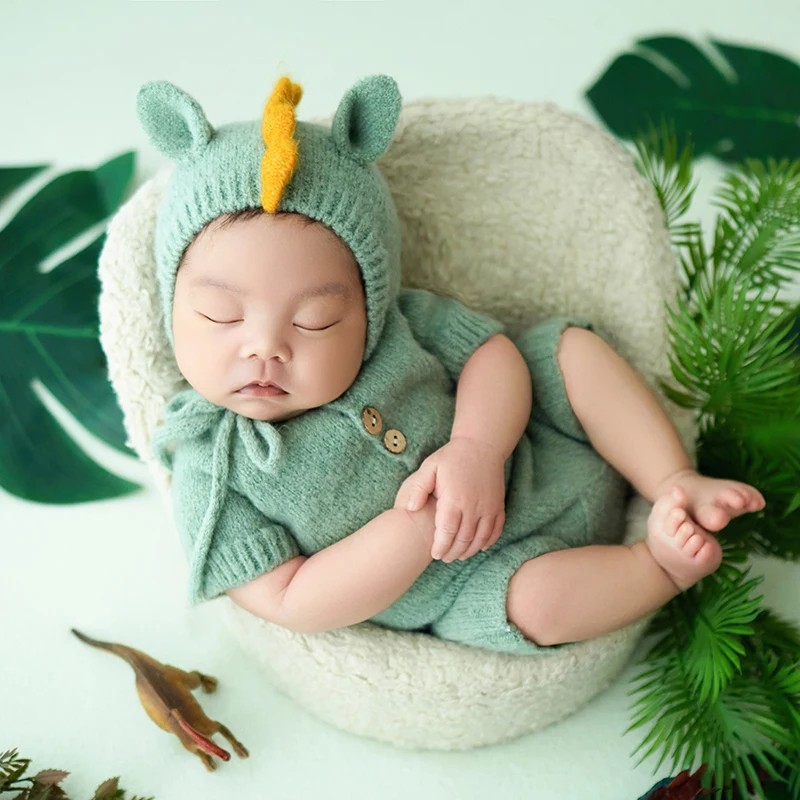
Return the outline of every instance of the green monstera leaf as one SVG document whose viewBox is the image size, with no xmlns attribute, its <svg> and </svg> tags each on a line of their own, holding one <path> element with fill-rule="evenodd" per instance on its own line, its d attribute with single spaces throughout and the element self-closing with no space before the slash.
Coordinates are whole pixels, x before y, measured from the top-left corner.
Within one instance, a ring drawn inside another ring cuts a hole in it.
<svg viewBox="0 0 800 800">
<path fill-rule="evenodd" d="M 133 173 L 134 153 L 126 153 L 93 170 L 74 171 L 56 177 L 28 200 L 0 233 L 0 486 L 9 493 L 28 500 L 49 503 L 72 503 L 122 496 L 140 487 L 103 469 L 68 435 L 34 390 L 33 382 L 36 378 L 69 413 L 88 431 L 122 452 L 128 452 L 120 411 L 107 378 L 105 358 L 98 341 L 98 260 L 105 233 L 48 272 L 40 267 L 48 257 L 112 215 L 123 198 Z M 0 202 L 46 167 L 0 168 Z"/>
<path fill-rule="evenodd" d="M 619 55 L 586 95 L 605 124 L 620 138 L 632 139 L 663 118 L 672 121 L 682 142 L 691 136 L 696 156 L 710 154 L 724 161 L 737 162 L 749 158 L 765 160 L 769 157 L 795 159 L 800 156 L 800 65 L 776 53 L 714 41 L 710 43 L 716 51 L 712 56 L 691 42 L 679 37 L 662 36 L 638 40 L 638 51 Z"/>
</svg>

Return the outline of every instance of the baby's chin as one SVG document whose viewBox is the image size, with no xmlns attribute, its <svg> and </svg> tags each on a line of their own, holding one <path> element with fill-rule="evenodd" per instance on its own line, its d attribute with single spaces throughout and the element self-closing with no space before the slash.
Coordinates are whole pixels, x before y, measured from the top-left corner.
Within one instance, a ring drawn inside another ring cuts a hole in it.
<svg viewBox="0 0 800 800">
<path fill-rule="evenodd" d="M 281 422 L 300 415 L 308 409 L 287 410 L 284 408 L 273 408 L 267 399 L 252 400 L 243 400 L 235 396 L 228 402 L 224 403 L 225 407 L 244 417 L 259 421 L 274 422 Z"/>
<path fill-rule="evenodd" d="M 282 422 L 298 416 L 309 409 L 303 408 L 295 409 L 291 408 L 287 409 L 281 400 L 266 398 L 259 398 L 243 397 L 235 393 L 223 400 L 211 401 L 216 402 L 244 417 L 259 421 L 272 422 Z"/>
<path fill-rule="evenodd" d="M 279 405 L 280 401 L 271 400 L 267 398 L 257 398 L 241 396 L 235 392 L 221 396 L 208 394 L 189 382 L 195 390 L 207 401 L 219 407 L 226 408 L 244 417 L 258 421 L 277 422 L 284 421 L 300 415 L 309 409 L 288 409 Z"/>
</svg>

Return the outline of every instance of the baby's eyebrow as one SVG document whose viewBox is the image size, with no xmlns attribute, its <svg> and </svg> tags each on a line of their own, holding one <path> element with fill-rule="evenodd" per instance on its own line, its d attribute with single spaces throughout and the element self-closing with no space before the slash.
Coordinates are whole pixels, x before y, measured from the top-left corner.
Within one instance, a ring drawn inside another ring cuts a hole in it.
<svg viewBox="0 0 800 800">
<path fill-rule="evenodd" d="M 306 288 L 295 295 L 295 300 L 303 300 L 316 297 L 330 295 L 334 294 L 339 295 L 346 299 L 350 298 L 351 294 L 350 288 L 339 282 L 329 282 L 320 286 Z"/>
<path fill-rule="evenodd" d="M 218 279 L 206 276 L 199 276 L 192 279 L 190 286 L 192 288 L 200 286 L 201 287 L 205 287 L 207 286 L 217 288 L 231 293 L 243 295 L 247 293 L 244 290 Z"/>
<path fill-rule="evenodd" d="M 295 295 L 294 300 L 298 301 L 316 297 L 337 294 L 347 299 L 351 296 L 351 290 L 345 285 L 339 282 L 329 282 L 320 286 L 303 289 Z M 191 282 L 190 287 L 203 286 L 208 286 L 220 289 L 234 294 L 243 295 L 247 294 L 245 290 L 219 279 L 208 276 L 197 276 Z"/>
</svg>

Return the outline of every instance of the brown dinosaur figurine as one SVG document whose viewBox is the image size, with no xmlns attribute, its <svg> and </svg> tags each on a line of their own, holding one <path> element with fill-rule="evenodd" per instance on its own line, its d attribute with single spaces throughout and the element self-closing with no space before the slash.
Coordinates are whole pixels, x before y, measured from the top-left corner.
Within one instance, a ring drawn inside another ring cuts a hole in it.
<svg viewBox="0 0 800 800">
<path fill-rule="evenodd" d="M 143 707 L 150 718 L 161 728 L 176 735 L 187 750 L 199 756 L 209 771 L 215 770 L 217 765 L 211 756 L 216 756 L 228 762 L 230 754 L 209 739 L 213 734 L 219 732 L 229 741 L 237 755 L 246 759 L 249 754 L 247 750 L 222 723 L 209 719 L 190 690 L 201 687 L 205 693 L 213 692 L 218 684 L 216 679 L 196 671 L 188 672 L 161 663 L 139 651 L 123 645 L 93 640 L 75 629 L 70 629 L 80 640 L 92 646 L 107 650 L 122 658 L 132 666 L 136 676 L 136 688 Z"/>
</svg>

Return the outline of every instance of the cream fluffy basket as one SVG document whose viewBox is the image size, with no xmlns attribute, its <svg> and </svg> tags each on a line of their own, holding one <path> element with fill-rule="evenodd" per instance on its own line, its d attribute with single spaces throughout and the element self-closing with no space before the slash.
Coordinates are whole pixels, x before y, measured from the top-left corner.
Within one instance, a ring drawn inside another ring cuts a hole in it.
<svg viewBox="0 0 800 800">
<path fill-rule="evenodd" d="M 507 323 L 510 336 L 553 314 L 573 314 L 592 318 L 616 349 L 654 385 L 656 377 L 668 373 L 664 303 L 674 299 L 679 284 L 659 202 L 621 145 L 601 129 L 551 105 L 526 104 L 495 98 L 417 101 L 404 106 L 394 143 L 379 164 L 394 194 L 404 231 L 404 285 L 444 290 Z M 583 706 L 621 672 L 646 627 L 646 620 L 598 639 L 558 648 L 542 656 L 518 656 L 471 648 L 422 633 L 393 632 L 368 623 L 324 634 L 301 635 L 256 618 L 222 597 L 212 603 L 243 648 L 264 667 L 265 678 L 319 717 L 345 730 L 413 748 L 467 749 L 512 738 L 557 721 Z M 168 507 L 170 498 L 169 474 L 151 459 L 149 442 L 167 400 L 183 384 L 161 324 L 153 256 L 154 217 L 168 171 L 146 182 L 112 219 L 100 261 L 100 334 L 132 446 L 151 469 Z M 637 495 L 629 506 L 626 542 L 645 536 L 649 504 Z M 662 398 L 692 454 L 696 432 L 692 416 Z"/>
</svg>

